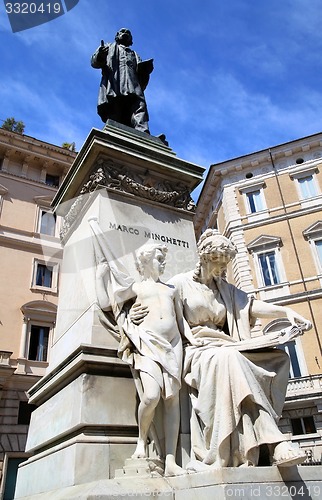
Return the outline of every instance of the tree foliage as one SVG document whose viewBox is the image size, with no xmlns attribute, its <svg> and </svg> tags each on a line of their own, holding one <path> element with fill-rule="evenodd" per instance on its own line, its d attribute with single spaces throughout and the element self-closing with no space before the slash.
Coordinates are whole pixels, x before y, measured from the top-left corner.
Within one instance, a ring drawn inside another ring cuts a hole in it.
<svg viewBox="0 0 322 500">
<path fill-rule="evenodd" d="M 25 125 L 24 122 L 20 121 L 16 121 L 14 117 L 10 117 L 5 120 L 4 121 L 1 128 L 2 128 L 6 130 L 16 132 L 22 134 L 23 134 L 25 129 Z"/>
<path fill-rule="evenodd" d="M 62 145 L 62 147 L 69 150 L 73 152 L 75 152 L 75 142 L 70 143 L 68 142 L 64 142 Z"/>
</svg>

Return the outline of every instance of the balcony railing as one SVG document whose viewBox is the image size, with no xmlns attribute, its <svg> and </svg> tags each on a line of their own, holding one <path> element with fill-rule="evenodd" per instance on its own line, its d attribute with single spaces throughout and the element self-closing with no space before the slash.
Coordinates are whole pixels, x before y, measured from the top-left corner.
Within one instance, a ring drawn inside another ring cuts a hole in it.
<svg viewBox="0 0 322 500">
<path fill-rule="evenodd" d="M 9 351 L 0 350 L 0 365 L 3 366 L 10 366 L 10 358 L 13 352 Z"/>
<path fill-rule="evenodd" d="M 322 374 L 317 374 L 319 375 L 314 375 L 290 379 L 288 385 L 286 397 L 291 398 L 297 396 L 303 396 L 312 394 L 317 393 L 322 391 Z"/>
</svg>

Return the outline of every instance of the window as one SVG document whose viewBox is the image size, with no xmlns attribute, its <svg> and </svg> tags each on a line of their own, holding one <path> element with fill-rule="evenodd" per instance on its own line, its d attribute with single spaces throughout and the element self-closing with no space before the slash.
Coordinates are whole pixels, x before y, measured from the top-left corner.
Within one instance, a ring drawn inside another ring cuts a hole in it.
<svg viewBox="0 0 322 500">
<path fill-rule="evenodd" d="M 303 235 L 306 240 L 309 241 L 310 246 L 317 273 L 320 275 L 322 274 L 322 221 L 317 221 L 309 227 L 303 231 Z"/>
<path fill-rule="evenodd" d="M 316 204 L 320 204 L 320 199 L 312 200 L 312 198 L 318 197 L 320 193 L 316 174 L 319 172 L 318 167 L 312 164 L 304 164 L 300 167 L 294 169 L 290 174 L 291 179 L 295 180 L 296 182 L 299 194 L 299 197 L 303 204 L 310 207 L 312 203 Z M 306 200 L 310 200 L 310 204 L 306 205 Z"/>
<path fill-rule="evenodd" d="M 258 190 L 250 192 L 246 194 L 248 200 L 248 204 L 249 212 L 252 213 L 256 213 L 260 211 L 265 210 L 266 207 L 264 206 L 262 192 Z"/>
<path fill-rule="evenodd" d="M 58 276 L 58 264 L 54 263 L 49 264 L 43 261 L 38 261 L 40 260 L 35 259 L 33 265 L 33 272 L 32 283 L 31 287 L 35 289 L 39 288 L 46 289 L 51 292 L 55 293 L 57 292 Z"/>
<path fill-rule="evenodd" d="M 318 240 L 314 241 L 315 245 L 316 253 L 317 254 L 320 266 L 322 267 L 322 240 Z"/>
<path fill-rule="evenodd" d="M 45 234 L 51 236 L 55 236 L 56 220 L 56 215 L 50 212 L 45 210 L 41 210 L 40 213 L 40 218 L 39 231 L 41 234 Z"/>
<path fill-rule="evenodd" d="M 281 238 L 276 236 L 263 234 L 258 237 L 247 245 L 247 249 L 253 256 L 258 288 L 260 289 L 260 298 L 264 300 L 276 298 L 276 286 L 279 290 L 279 294 L 285 295 L 289 295 L 290 292 L 283 264 L 282 255 L 282 251 L 283 243 Z"/>
<path fill-rule="evenodd" d="M 263 284 L 266 286 L 271 286 L 280 283 L 280 280 L 277 265 L 275 254 L 275 251 L 271 251 L 264 253 L 258 255 L 258 256 Z"/>
<path fill-rule="evenodd" d="M 293 378 L 300 377 L 302 376 L 302 372 L 301 370 L 295 341 L 293 341 L 281 346 L 278 347 L 283 350 L 289 355 L 290 361 L 290 367 L 289 378 Z"/>
<path fill-rule="evenodd" d="M 37 286 L 51 288 L 52 284 L 53 272 L 53 268 L 49 266 L 47 267 L 46 265 L 38 263 L 36 268 L 35 285 Z"/>
<path fill-rule="evenodd" d="M 50 331 L 49 327 L 45 326 L 31 325 L 30 332 L 30 336 L 28 354 L 27 359 L 35 361 L 47 361 L 48 350 L 49 336 L 49 331 Z"/>
<path fill-rule="evenodd" d="M 22 331 L 19 355 L 17 359 L 19 372 L 29 374 L 42 374 L 46 366 L 39 364 L 39 361 L 43 363 L 48 362 L 50 355 L 50 347 L 52 343 L 53 330 L 55 323 L 57 310 L 57 306 L 48 300 L 36 300 L 25 304 L 20 308 L 23 315 Z M 28 418 L 27 410 L 22 405 L 19 409 L 19 419 L 22 419 L 21 424 Z"/>
<path fill-rule="evenodd" d="M 246 212 L 248 214 L 259 214 L 260 218 L 268 216 L 264 193 L 264 187 L 267 185 L 262 181 L 249 181 L 243 186 L 239 187 L 239 191 L 244 197 Z"/>
<path fill-rule="evenodd" d="M 278 348 L 285 351 L 289 355 L 290 361 L 289 379 L 308 375 L 304 356 L 303 351 L 301 344 L 301 340 L 298 338 L 288 343 L 283 345 L 278 346 Z M 281 330 L 290 326 L 290 324 L 287 318 L 280 318 L 272 321 L 263 328 L 263 333 L 264 335 L 268 333 L 281 331 Z"/>
<path fill-rule="evenodd" d="M 314 197 L 318 195 L 318 191 L 317 186 L 313 177 L 313 175 L 308 175 L 308 176 L 300 178 L 297 179 L 299 184 L 301 196 L 302 199 L 306 199 Z"/>
<path fill-rule="evenodd" d="M 307 417 L 295 418 L 290 418 L 291 422 L 292 430 L 293 435 L 312 434 L 316 433 L 316 428 L 313 416 L 305 416 Z"/>
<path fill-rule="evenodd" d="M 46 174 L 46 178 L 45 182 L 48 186 L 55 187 L 59 187 L 59 176 L 56 175 Z"/>
<path fill-rule="evenodd" d="M 57 233 L 57 219 L 56 214 L 51 211 L 52 196 L 35 196 L 34 200 L 37 206 L 36 211 L 35 223 L 35 227 L 34 231 L 37 233 L 43 234 L 55 237 Z"/>
</svg>

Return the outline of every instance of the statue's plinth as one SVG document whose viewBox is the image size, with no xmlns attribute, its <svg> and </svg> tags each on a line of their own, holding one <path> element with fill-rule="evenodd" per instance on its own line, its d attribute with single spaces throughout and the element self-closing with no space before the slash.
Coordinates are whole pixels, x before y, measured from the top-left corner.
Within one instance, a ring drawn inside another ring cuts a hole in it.
<svg viewBox="0 0 322 500">
<path fill-rule="evenodd" d="M 166 500 L 195 500 L 214 499 L 218 500 L 243 499 L 247 500 L 272 498 L 276 500 L 289 500 L 293 499 L 314 500 L 320 499 L 322 494 L 322 466 L 301 466 L 286 468 L 269 467 L 245 468 L 227 468 L 175 477 L 126 477 L 89 483 L 46 493 L 46 496 L 38 495 L 31 497 L 26 497 L 22 500 L 81 500 L 119 500 L 129 498 L 137 498 L 142 499 L 150 497 Z"/>
<path fill-rule="evenodd" d="M 164 279 L 191 269 L 196 261 L 196 248 L 193 225 L 193 205 L 190 194 L 202 179 L 203 169 L 176 157 L 173 151 L 159 139 L 130 129 L 107 124 L 103 131 L 94 129 L 90 133 L 58 192 L 54 201 L 56 212 L 64 216 L 62 231 L 64 253 L 60 276 L 59 302 L 55 332 L 46 375 L 30 391 L 30 402 L 38 406 L 32 416 L 25 450 L 33 456 L 18 470 L 16 498 L 40 494 L 46 499 L 49 491 L 56 490 L 57 499 L 65 487 L 113 478 L 116 469 L 122 469 L 125 462 L 134 452 L 138 433 L 136 417 L 137 411 L 137 396 L 130 368 L 117 357 L 118 341 L 112 328 L 102 326 L 95 285 L 96 267 L 94 255 L 93 233 L 88 220 L 96 219 L 116 259 L 121 262 L 135 278 L 139 279 L 134 262 L 135 251 L 145 243 L 163 242 L 168 245 L 167 264 Z M 180 442 L 185 444 L 188 454 L 188 411 L 183 411 Z"/>
<path fill-rule="evenodd" d="M 148 478 L 163 477 L 164 473 L 164 461 L 159 459 L 147 458 L 130 458 L 125 460 L 123 468 L 115 471 L 115 478 L 121 478 L 126 476 L 128 478 L 132 477 L 135 478 Z"/>
</svg>

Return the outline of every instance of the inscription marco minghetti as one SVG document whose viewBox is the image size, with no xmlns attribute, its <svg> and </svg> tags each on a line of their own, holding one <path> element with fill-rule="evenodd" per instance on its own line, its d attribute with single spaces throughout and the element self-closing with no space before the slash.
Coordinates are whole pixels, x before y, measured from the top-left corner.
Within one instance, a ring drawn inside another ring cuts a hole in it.
<svg viewBox="0 0 322 500">
<path fill-rule="evenodd" d="M 181 247 L 185 248 L 189 248 L 189 242 L 176 238 L 171 237 L 161 234 L 155 233 L 145 229 L 139 229 L 135 227 L 110 222 L 109 225 L 109 229 L 119 231 L 123 233 L 126 233 L 137 236 L 142 236 L 147 239 L 151 239 L 155 241 L 160 241 L 164 243 Z"/>
</svg>

